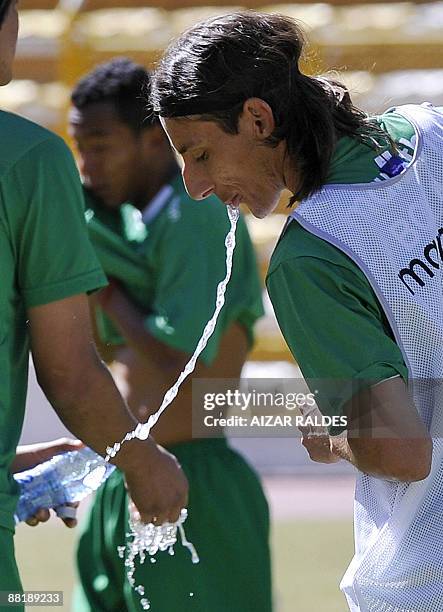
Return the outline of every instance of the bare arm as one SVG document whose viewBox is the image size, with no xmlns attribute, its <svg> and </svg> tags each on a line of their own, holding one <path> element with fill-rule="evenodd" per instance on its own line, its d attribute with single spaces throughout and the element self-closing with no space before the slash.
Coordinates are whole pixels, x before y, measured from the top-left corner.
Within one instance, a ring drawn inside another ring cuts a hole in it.
<svg viewBox="0 0 443 612">
<path fill-rule="evenodd" d="M 352 400 L 349 410 L 348 430 L 347 437 L 329 437 L 330 453 L 327 457 L 319 452 L 320 441 L 314 439 L 303 442 L 313 460 L 329 462 L 335 457 L 342 458 L 353 464 L 359 470 L 379 478 L 404 482 L 418 481 L 426 478 L 430 471 L 432 454 L 432 442 L 407 391 L 407 387 L 401 378 L 397 377 L 385 381 L 362 392 Z M 324 451 L 324 439 L 321 447 Z"/>
<path fill-rule="evenodd" d="M 107 446 L 121 440 L 127 432 L 135 427 L 136 421 L 128 410 L 115 385 L 109 372 L 97 355 L 92 337 L 87 296 L 83 294 L 29 309 L 29 314 L 32 350 L 38 381 L 56 411 L 66 427 L 87 444 L 103 455 Z M 155 516 L 161 521 L 176 518 L 187 500 L 187 483 L 174 458 L 150 440 L 145 441 L 135 440 L 125 444 L 115 458 L 114 463 L 124 471 L 131 495 L 144 520 L 149 521 Z"/>
<path fill-rule="evenodd" d="M 50 459 L 55 455 L 66 452 L 80 449 L 85 445 L 79 440 L 72 440 L 68 438 L 61 438 L 48 442 L 38 443 L 18 446 L 16 450 L 16 456 L 10 467 L 11 473 L 15 473 L 30 469 Z"/>
<path fill-rule="evenodd" d="M 126 346 L 125 350 L 117 350 L 112 356 L 119 363 L 112 368 L 113 375 L 132 411 L 140 420 L 145 421 L 160 405 L 165 394 L 177 379 L 179 374 L 184 368 L 189 358 L 188 354 L 174 349 L 164 342 L 156 339 L 145 326 L 145 316 L 118 287 L 113 290 L 111 300 L 103 305 L 100 293 L 94 301 L 99 303 L 120 333 Z M 156 425 L 152 433 L 157 442 L 167 447 L 180 441 L 192 439 L 191 418 L 190 408 L 192 404 L 190 379 L 181 388 L 178 396 L 173 404 Z M 193 376 L 198 376 L 206 369 L 202 363 L 198 362 Z M 118 367 L 123 362 L 123 368 Z"/>
<path fill-rule="evenodd" d="M 131 301 L 115 281 L 111 280 L 110 285 L 91 298 L 96 301 L 116 326 L 130 347 L 151 363 L 155 367 L 163 372 L 168 379 L 175 378 L 187 363 L 189 356 L 181 351 L 175 349 L 156 339 L 145 327 L 143 314 Z"/>
</svg>

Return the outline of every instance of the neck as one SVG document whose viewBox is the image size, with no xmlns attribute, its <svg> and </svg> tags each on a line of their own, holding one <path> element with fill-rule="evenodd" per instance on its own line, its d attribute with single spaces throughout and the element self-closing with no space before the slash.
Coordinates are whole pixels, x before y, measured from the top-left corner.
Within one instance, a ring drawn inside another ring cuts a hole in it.
<svg viewBox="0 0 443 612">
<path fill-rule="evenodd" d="M 300 183 L 300 175 L 297 169 L 295 161 L 288 155 L 287 150 L 285 145 L 285 149 L 282 161 L 282 165 L 283 181 L 285 188 L 293 194 L 297 193 L 299 189 Z"/>
</svg>

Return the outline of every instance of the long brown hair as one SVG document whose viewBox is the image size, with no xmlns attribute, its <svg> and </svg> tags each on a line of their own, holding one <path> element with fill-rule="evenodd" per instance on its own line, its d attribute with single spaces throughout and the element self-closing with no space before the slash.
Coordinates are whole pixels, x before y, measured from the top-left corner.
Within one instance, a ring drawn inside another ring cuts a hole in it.
<svg viewBox="0 0 443 612">
<path fill-rule="evenodd" d="M 362 111 L 353 105 L 348 90 L 340 83 L 331 79 L 308 76 L 300 70 L 300 61 L 305 45 L 304 32 L 295 21 L 283 15 L 241 11 L 203 21 L 182 34 L 167 50 L 152 78 L 150 98 L 155 112 L 162 117 L 191 117 L 217 122 L 226 132 L 237 133 L 238 119 L 248 98 L 257 97 L 267 102 L 273 111 L 276 127 L 268 142 L 269 146 L 275 146 L 282 140 L 286 141 L 287 151 L 301 176 L 301 183 L 290 203 L 311 195 L 325 184 L 332 156 L 338 138 L 347 134 L 375 148 L 381 144 L 392 143 L 388 135 Z"/>
</svg>

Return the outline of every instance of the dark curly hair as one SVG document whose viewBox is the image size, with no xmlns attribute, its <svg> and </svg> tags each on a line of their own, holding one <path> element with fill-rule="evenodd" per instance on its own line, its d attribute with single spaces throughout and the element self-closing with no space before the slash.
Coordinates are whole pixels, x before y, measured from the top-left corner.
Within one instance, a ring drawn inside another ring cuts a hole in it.
<svg viewBox="0 0 443 612">
<path fill-rule="evenodd" d="M 374 148 L 387 144 L 394 146 L 388 135 L 362 111 L 354 106 L 345 86 L 335 80 L 309 76 L 301 72 L 299 64 L 305 47 L 305 36 L 299 25 L 288 16 L 250 11 L 240 11 L 203 21 L 189 29 L 170 45 L 151 79 L 151 100 L 155 114 L 164 117 L 192 117 L 217 122 L 227 133 L 237 133 L 238 121 L 245 101 L 252 97 L 261 98 L 271 106 L 275 120 L 275 129 L 268 141 L 269 146 L 275 146 L 282 140 L 286 141 L 287 151 L 300 175 L 301 184 L 291 200 L 291 204 L 314 193 L 325 184 L 331 160 L 338 138 L 347 134 Z"/>
<path fill-rule="evenodd" d="M 146 68 L 124 57 L 118 57 L 97 66 L 77 83 L 71 95 L 71 101 L 74 107 L 81 110 L 93 103 L 102 102 L 111 102 L 115 107 L 120 119 L 136 132 L 152 125 L 157 121 L 146 99 L 146 90 L 149 86 L 150 74 Z"/>
</svg>

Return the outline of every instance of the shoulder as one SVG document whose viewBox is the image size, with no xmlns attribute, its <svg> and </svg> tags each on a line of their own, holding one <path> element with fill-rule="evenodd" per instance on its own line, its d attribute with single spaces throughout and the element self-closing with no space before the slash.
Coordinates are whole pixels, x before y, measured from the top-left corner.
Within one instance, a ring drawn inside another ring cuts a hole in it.
<svg viewBox="0 0 443 612">
<path fill-rule="evenodd" d="M 2 148 L 10 147 L 9 152 L 12 156 L 16 157 L 21 155 L 37 145 L 47 141 L 56 143 L 60 142 L 64 144 L 62 139 L 49 130 L 29 120 L 10 112 L 0 111 L 0 127 L 2 135 Z"/>
<path fill-rule="evenodd" d="M 352 272 L 361 272 L 356 265 L 347 255 L 331 244 L 304 229 L 298 222 L 292 220 L 285 228 L 276 246 L 271 258 L 268 274 L 268 277 L 281 266 L 292 266 L 296 269 L 299 270 L 310 265 L 310 262 L 323 263 L 328 267 L 340 268 Z"/>
<path fill-rule="evenodd" d="M 21 161 L 26 162 L 29 158 L 29 154 L 34 152 L 38 153 L 38 159 L 43 159 L 48 156 L 54 159 L 73 158 L 67 146 L 61 138 L 52 132 L 24 118 L 9 112 L 0 111 L 0 130 L 2 137 L 0 148 L 0 176 L 4 175 L 11 168 Z"/>
<path fill-rule="evenodd" d="M 410 141 L 415 134 L 415 129 L 413 124 L 403 115 L 401 111 L 403 107 L 401 105 L 400 107 L 389 109 L 377 118 L 380 125 L 391 137 L 395 142 L 401 144 L 403 140 Z"/>
<path fill-rule="evenodd" d="M 433 135 L 437 132 L 441 135 L 443 128 L 443 107 L 436 107 L 429 103 L 421 104 L 408 104 L 390 109 L 383 114 L 381 118 L 389 132 L 394 139 L 401 142 L 408 137 L 415 142 L 416 131 L 413 123 L 409 119 L 418 124 L 421 132 L 427 132 Z"/>
</svg>

